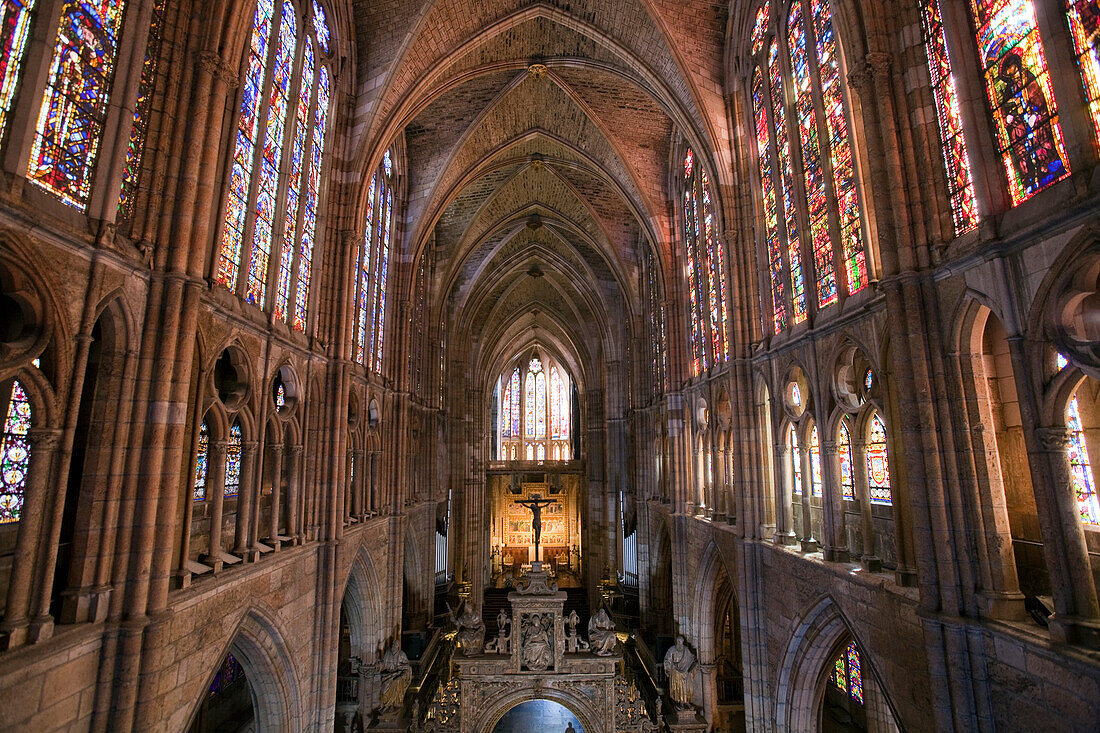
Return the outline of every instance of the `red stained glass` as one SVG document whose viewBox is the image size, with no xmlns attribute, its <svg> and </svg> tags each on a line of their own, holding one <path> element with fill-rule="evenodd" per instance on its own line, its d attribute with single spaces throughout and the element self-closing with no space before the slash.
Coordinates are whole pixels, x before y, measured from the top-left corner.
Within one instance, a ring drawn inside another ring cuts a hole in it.
<svg viewBox="0 0 1100 733">
<path fill-rule="evenodd" d="M 754 24 L 752 35 L 752 54 L 756 54 L 762 49 L 764 40 L 768 29 L 768 23 L 770 12 L 769 3 L 765 2 L 757 9 Z"/>
<path fill-rule="evenodd" d="M 119 219 L 126 220 L 132 218 L 134 211 L 135 199 L 147 134 L 151 104 L 160 56 L 160 48 L 162 40 L 166 0 L 156 0 L 152 10 L 152 14 L 138 94 L 127 152 L 123 170 L 123 178 L 119 201 Z"/>
<path fill-rule="evenodd" d="M 792 307 L 791 320 L 796 325 L 806 319 L 807 309 L 804 278 L 802 269 L 799 239 L 798 216 L 794 196 L 793 171 L 788 131 L 783 78 L 780 70 L 778 44 L 773 38 L 769 51 L 770 90 L 774 123 L 777 167 L 780 174 L 780 190 L 783 203 L 786 234 L 786 251 L 788 259 Z"/>
<path fill-rule="evenodd" d="M 1089 111 L 1096 129 L 1100 134 L 1100 2 L 1096 0 L 1068 0 L 1066 13 L 1074 43 L 1086 96 L 1089 104 Z"/>
<path fill-rule="evenodd" d="M 822 474 L 821 453 L 817 428 L 812 426 L 809 442 L 811 473 L 811 482 L 812 496 L 817 497 L 821 497 L 823 483 Z"/>
<path fill-rule="evenodd" d="M 777 334 L 786 327 L 786 309 L 783 282 L 783 266 L 774 182 L 772 178 L 773 159 L 767 114 L 767 102 L 762 73 L 758 67 L 754 71 L 752 79 L 752 94 L 763 210 L 765 246 L 769 263 L 768 268 L 772 299 L 772 325 Z"/>
<path fill-rule="evenodd" d="M 789 429 L 789 434 L 788 438 L 790 451 L 790 456 L 792 475 L 792 483 L 793 495 L 798 496 L 802 496 L 802 471 L 800 450 L 796 430 L 793 424 Z"/>
<path fill-rule="evenodd" d="M 987 95 L 996 125 L 997 137 L 1013 203 L 1018 204 L 1070 174 L 1047 66 L 1031 0 L 971 0 L 971 8 L 976 28 L 976 39 L 985 76 Z"/>
<path fill-rule="evenodd" d="M 364 233 L 361 252 L 359 272 L 357 320 L 356 335 L 356 361 L 362 365 L 367 365 L 365 360 L 367 327 L 371 303 L 370 292 L 371 261 L 374 230 L 376 196 L 378 181 L 377 171 L 372 177 L 367 192 L 367 200 L 365 208 Z"/>
<path fill-rule="evenodd" d="M 306 43 L 295 120 L 295 134 L 291 149 L 290 166 L 285 205 L 284 231 L 279 260 L 279 266 L 274 308 L 275 320 L 286 323 L 292 280 L 301 184 L 305 151 L 309 137 L 310 125 L 310 105 L 315 67 L 312 47 Z"/>
<path fill-rule="evenodd" d="M 208 463 L 208 453 L 209 437 L 207 425 L 204 419 L 200 426 L 195 462 L 195 468 L 193 480 L 193 500 L 201 501 L 206 499 L 206 486 Z"/>
<path fill-rule="evenodd" d="M 36 126 L 27 172 L 27 179 L 68 205 L 83 211 L 87 203 L 107 112 L 108 100 L 117 60 L 119 34 L 126 7 L 124 0 L 70 0 L 63 5 L 47 82 Z"/>
<path fill-rule="evenodd" d="M 843 499 L 851 501 L 855 499 L 854 490 L 854 477 L 852 469 L 853 463 L 850 433 L 846 419 L 842 421 L 839 428 L 837 446 L 840 465 L 840 476 Z"/>
<path fill-rule="evenodd" d="M 1080 519 L 1082 523 L 1093 525 L 1100 524 L 1100 503 L 1097 496 L 1095 480 L 1088 454 L 1079 408 L 1078 399 L 1076 395 L 1069 402 L 1066 412 L 1067 429 L 1069 436 L 1069 457 L 1074 491 L 1077 499 Z"/>
<path fill-rule="evenodd" d="M 23 56 L 26 48 L 29 29 L 37 0 L 1 0 L 0 5 L 0 136 L 6 131 L 6 125 L 16 93 L 20 86 L 19 81 L 22 70 Z"/>
<path fill-rule="evenodd" d="M 887 504 L 892 504 L 889 462 L 886 440 L 886 434 L 884 425 L 878 415 L 874 414 L 871 418 L 868 431 L 868 438 L 866 446 L 866 458 L 870 499 L 872 503 Z"/>
<path fill-rule="evenodd" d="M 0 524 L 20 521 L 31 455 L 31 446 L 29 435 L 32 419 L 32 408 L 27 395 L 21 383 L 17 380 L 12 383 L 0 444 Z"/>
</svg>

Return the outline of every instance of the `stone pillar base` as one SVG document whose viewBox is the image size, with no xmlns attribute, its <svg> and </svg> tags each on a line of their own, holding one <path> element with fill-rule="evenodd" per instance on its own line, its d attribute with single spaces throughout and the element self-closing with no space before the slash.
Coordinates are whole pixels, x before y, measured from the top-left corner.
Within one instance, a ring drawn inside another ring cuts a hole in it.
<svg viewBox="0 0 1100 733">
<path fill-rule="evenodd" d="M 1070 616 L 1062 616 L 1055 614 L 1048 618 L 1048 625 L 1052 639 L 1057 642 L 1069 644 L 1077 644 L 1093 650 L 1100 650 L 1100 621 Z"/>
</svg>

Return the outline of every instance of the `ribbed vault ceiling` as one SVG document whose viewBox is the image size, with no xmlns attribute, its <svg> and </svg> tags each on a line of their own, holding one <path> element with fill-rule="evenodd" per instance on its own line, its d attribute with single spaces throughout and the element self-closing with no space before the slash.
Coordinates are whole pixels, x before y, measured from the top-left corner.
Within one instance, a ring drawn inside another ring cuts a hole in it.
<svg viewBox="0 0 1100 733">
<path fill-rule="evenodd" d="M 641 315 L 639 261 L 647 247 L 667 256 L 675 204 L 667 198 L 671 146 L 678 135 L 700 150 L 717 150 L 724 125 L 720 70 L 727 8 L 714 3 L 641 0 L 530 3 L 519 0 L 430 0 L 380 3 L 375 0 L 356 0 L 357 62 L 361 85 L 355 124 L 358 143 L 353 154 L 362 171 L 371 170 L 387 145 L 404 135 L 409 202 L 403 249 L 415 258 L 432 249 L 436 263 L 431 295 L 433 311 L 458 335 L 480 344 L 479 366 L 489 367 L 541 338 L 580 368 L 621 351 Z M 706 161 L 721 184 L 722 161 Z"/>
</svg>

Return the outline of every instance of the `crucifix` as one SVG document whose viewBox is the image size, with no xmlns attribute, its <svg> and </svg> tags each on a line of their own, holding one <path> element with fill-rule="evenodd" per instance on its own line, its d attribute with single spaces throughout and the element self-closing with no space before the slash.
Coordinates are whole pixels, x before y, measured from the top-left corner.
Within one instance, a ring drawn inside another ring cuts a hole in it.
<svg viewBox="0 0 1100 733">
<path fill-rule="evenodd" d="M 536 563 L 539 559 L 539 547 L 542 527 L 541 514 L 543 508 L 551 504 L 558 503 L 556 500 L 546 499 L 542 499 L 540 494 L 534 493 L 530 499 L 520 500 L 515 500 L 515 503 L 525 506 L 531 511 L 533 516 L 532 525 L 534 534 L 535 554 Z"/>
</svg>

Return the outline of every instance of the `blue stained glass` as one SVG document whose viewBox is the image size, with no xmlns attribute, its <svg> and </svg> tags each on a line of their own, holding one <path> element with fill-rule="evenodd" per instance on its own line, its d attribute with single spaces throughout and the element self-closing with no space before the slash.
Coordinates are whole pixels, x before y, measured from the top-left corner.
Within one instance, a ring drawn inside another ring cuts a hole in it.
<svg viewBox="0 0 1100 733">
<path fill-rule="evenodd" d="M 811 486 L 812 496 L 821 498 L 823 482 L 822 475 L 821 454 L 818 433 L 816 426 L 811 429 L 810 440 Z"/>
<path fill-rule="evenodd" d="M 777 161 L 777 168 L 780 174 L 780 184 L 779 193 L 783 203 L 786 238 L 786 249 L 789 263 L 793 324 L 801 323 L 807 317 L 807 307 L 799 241 L 798 214 L 794 200 L 793 170 L 788 130 L 783 80 L 779 62 L 778 43 L 773 39 L 769 47 L 769 85 L 773 112 Z"/>
<path fill-rule="evenodd" d="M 234 423 L 230 430 L 230 435 L 226 447 L 224 493 L 225 497 L 234 497 L 238 495 L 240 484 L 240 479 L 242 448 L 242 432 L 239 423 Z"/>
<path fill-rule="evenodd" d="M 520 373 L 518 367 L 514 369 L 509 388 L 511 407 L 510 417 L 511 421 L 511 437 L 520 437 L 520 421 L 521 417 L 520 408 Z"/>
<path fill-rule="evenodd" d="M 366 212 L 364 226 L 364 233 L 359 272 L 359 293 L 358 316 L 356 343 L 356 361 L 362 365 L 366 364 L 365 360 L 367 329 L 371 299 L 370 291 L 371 255 L 373 235 L 374 208 L 376 200 L 377 173 L 372 177 L 367 193 Z"/>
<path fill-rule="evenodd" d="M 200 426 L 195 462 L 195 468 L 193 482 L 193 499 L 198 502 L 206 499 L 206 487 L 209 437 L 207 425 L 204 419 Z"/>
<path fill-rule="evenodd" d="M 319 45 L 326 54 L 330 52 L 330 45 L 331 39 L 326 16 L 322 5 L 317 0 L 313 0 L 313 14 L 314 31 Z"/>
<path fill-rule="evenodd" d="M 0 5 L 0 136 L 6 130 L 6 124 L 19 84 L 23 59 L 31 21 L 37 0 L 1 0 Z"/>
<path fill-rule="evenodd" d="M 237 127 L 235 148 L 230 174 L 230 180 L 216 281 L 231 291 L 236 289 L 242 242 L 244 233 L 249 191 L 259 126 L 258 101 L 265 82 L 268 44 L 273 13 L 273 0 L 258 0 L 254 18 L 247 67 L 243 84 L 241 109 Z"/>
<path fill-rule="evenodd" d="M 789 428 L 789 434 L 788 438 L 789 442 L 791 466 L 792 470 L 792 487 L 794 496 L 802 496 L 802 481 L 801 458 L 797 435 L 794 425 Z"/>
<path fill-rule="evenodd" d="M 216 673 L 209 689 L 209 695 L 214 696 L 220 693 L 228 687 L 231 683 L 244 676 L 244 671 L 240 664 L 233 654 L 229 653 Z"/>
<path fill-rule="evenodd" d="M 863 696 L 861 666 L 859 654 L 854 642 L 851 642 L 847 649 L 849 692 L 853 700 L 860 704 L 863 704 Z"/>
<path fill-rule="evenodd" d="M 1073 485 L 1078 504 L 1079 516 L 1082 523 L 1094 525 L 1100 524 L 1100 503 L 1097 496 L 1094 475 L 1089 458 L 1079 408 L 1078 399 L 1075 394 L 1068 404 L 1066 414 L 1069 437 L 1069 458 Z"/>
<path fill-rule="evenodd" d="M 385 214 L 382 220 L 382 234 L 381 252 L 379 260 L 377 299 L 376 304 L 377 319 L 375 329 L 376 338 L 374 350 L 374 371 L 382 372 L 386 299 L 386 292 L 392 209 L 393 205 L 392 191 L 387 187 L 385 205 Z"/>
<path fill-rule="evenodd" d="M 62 6 L 54 50 L 34 136 L 27 174 L 27 179 L 68 205 L 83 211 L 87 203 L 107 112 L 108 100 L 117 58 L 119 32 L 126 7 L 125 0 L 70 1 Z"/>
<path fill-rule="evenodd" d="M 536 416 L 536 438 L 547 438 L 547 427 L 546 423 L 547 415 L 547 409 L 546 380 L 544 372 L 539 372 L 535 378 L 535 396 L 536 402 L 535 406 Z"/>
<path fill-rule="evenodd" d="M 296 115 L 296 129 L 292 147 L 285 210 L 284 231 L 281 249 L 274 312 L 275 319 L 285 323 L 290 295 L 300 196 L 300 190 L 305 150 L 309 133 L 309 107 L 314 75 L 314 54 L 311 46 L 306 43 Z"/>
<path fill-rule="evenodd" d="M 156 0 L 152 10 L 151 21 L 133 121 L 123 172 L 123 178 L 119 201 L 119 218 L 124 219 L 133 218 L 135 199 L 148 128 L 151 103 L 160 56 L 160 46 L 162 40 L 166 0 Z"/>
<path fill-rule="evenodd" d="M 260 174 L 247 290 L 245 296 L 247 301 L 263 307 L 265 299 L 268 267 L 275 216 L 275 206 L 280 177 L 280 166 L 295 48 L 296 24 L 293 5 L 288 0 L 283 4 L 266 128 L 265 140 L 260 159 Z"/>
<path fill-rule="evenodd" d="M 852 458 L 850 432 L 846 420 L 842 420 L 840 427 L 837 441 L 840 463 L 841 485 L 843 498 L 850 501 L 855 499 L 854 492 L 854 478 L 852 470 L 853 462 Z"/>
<path fill-rule="evenodd" d="M 21 383 L 17 380 L 12 382 L 7 411 L 0 440 L 0 524 L 14 522 L 20 519 L 29 468 L 31 449 L 29 434 L 32 418 L 31 404 Z"/>
<path fill-rule="evenodd" d="M 324 144 L 330 95 L 328 70 L 322 67 L 319 74 L 317 97 L 314 110 L 314 120 L 310 170 L 307 180 L 305 218 L 300 248 L 297 286 L 295 298 L 295 306 L 294 329 L 304 331 L 306 323 L 311 272 L 312 255 L 316 232 L 316 223 L 319 200 L 320 179 L 323 162 Z"/>
</svg>

